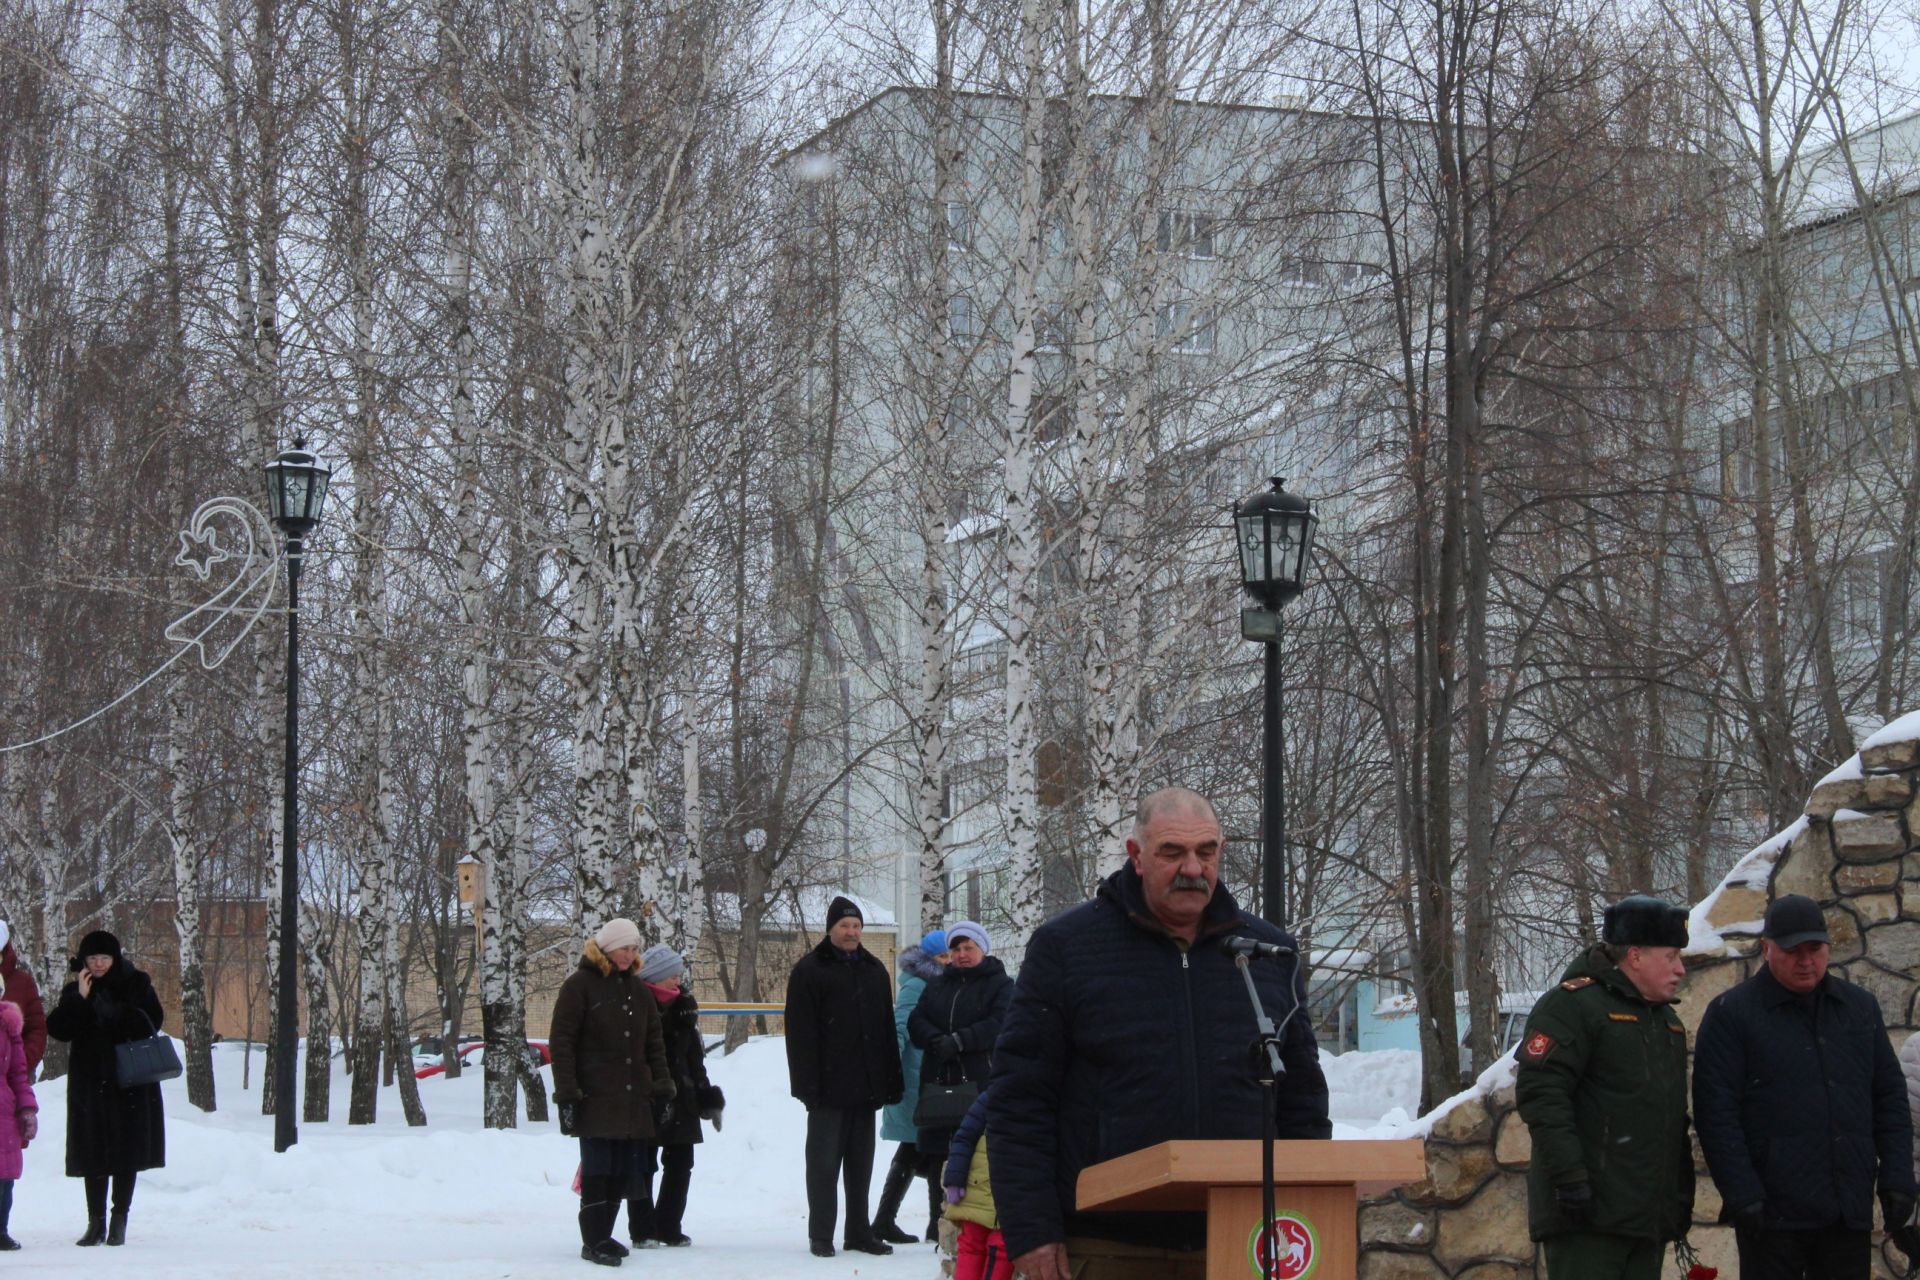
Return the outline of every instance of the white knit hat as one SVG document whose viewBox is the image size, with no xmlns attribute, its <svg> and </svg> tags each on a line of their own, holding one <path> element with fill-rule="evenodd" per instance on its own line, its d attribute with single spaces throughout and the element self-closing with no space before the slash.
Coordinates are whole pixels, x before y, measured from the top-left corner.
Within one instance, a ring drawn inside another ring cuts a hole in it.
<svg viewBox="0 0 1920 1280">
<path fill-rule="evenodd" d="M 964 920 L 947 926 L 946 933 L 949 947 L 964 938 L 973 940 L 983 953 L 990 953 L 991 947 L 987 932 L 979 923 L 969 920 Z"/>
<path fill-rule="evenodd" d="M 10 940 L 10 928 L 4 920 L 0 920 L 0 948 L 4 948 Z"/>
<path fill-rule="evenodd" d="M 635 922 L 623 917 L 617 917 L 606 922 L 593 936 L 593 940 L 604 954 L 627 947 L 639 947 L 642 941 L 641 934 Z"/>
</svg>

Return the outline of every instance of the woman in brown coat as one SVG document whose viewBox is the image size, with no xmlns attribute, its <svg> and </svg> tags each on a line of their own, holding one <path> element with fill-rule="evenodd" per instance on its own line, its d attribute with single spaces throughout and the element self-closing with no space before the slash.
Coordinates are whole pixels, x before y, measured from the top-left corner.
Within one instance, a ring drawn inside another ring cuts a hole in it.
<svg viewBox="0 0 1920 1280">
<path fill-rule="evenodd" d="M 554 1009 L 550 1037 L 556 1103 L 563 1133 L 578 1137 L 581 1155 L 581 1257 L 601 1265 L 617 1266 L 629 1251 L 612 1238 L 615 1219 L 631 1185 L 647 1185 L 656 1126 L 670 1122 L 675 1088 L 667 1062 L 659 1006 L 635 971 L 641 938 L 634 922 L 620 917 L 607 922 L 586 945 L 578 969 L 562 984 Z"/>
</svg>

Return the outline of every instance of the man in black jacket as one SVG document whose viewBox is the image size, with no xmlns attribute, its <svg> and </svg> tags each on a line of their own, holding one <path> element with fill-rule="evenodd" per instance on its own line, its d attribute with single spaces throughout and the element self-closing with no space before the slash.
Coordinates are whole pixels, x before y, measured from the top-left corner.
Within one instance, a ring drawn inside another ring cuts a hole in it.
<svg viewBox="0 0 1920 1280">
<path fill-rule="evenodd" d="M 1869 1275 L 1873 1200 L 1876 1188 L 1889 1226 L 1903 1224 L 1913 1213 L 1915 1185 L 1911 1128 L 1901 1070 L 1874 995 L 1827 972 L 1829 937 L 1821 908 L 1809 898 L 1788 894 L 1770 904 L 1763 927 L 1763 968 L 1709 1005 L 1698 1031 L 1693 1080 L 1694 1117 L 1700 1144 L 1723 1203 L 1721 1219 L 1735 1225 L 1742 1280 L 1818 1280 Z"/>
<path fill-rule="evenodd" d="M 843 1239 L 846 1249 L 871 1254 L 891 1254 L 891 1247 L 874 1237 L 869 1219 L 868 1195 L 875 1145 L 877 1109 L 902 1098 L 904 1082 L 894 1029 L 892 986 L 886 967 L 860 944 L 864 918 L 858 906 L 846 897 L 835 897 L 828 908 L 828 937 L 798 962 L 789 978 L 785 1008 L 786 1043 L 791 1093 L 807 1107 L 806 1173 L 811 1251 L 817 1256 L 834 1257 L 832 1238 L 837 1211 L 836 1182 L 843 1181 L 847 1202 Z"/>
<path fill-rule="evenodd" d="M 1103 882 L 1094 899 L 1041 926 L 1028 945 L 1003 1033 L 995 1049 L 986 1133 L 994 1196 L 1014 1270 L 1031 1280 L 1095 1280 L 1114 1275 L 1152 1275 L 1157 1280 L 1195 1280 L 1204 1275 L 1204 1214 L 1082 1214 L 1074 1208 L 1077 1177 L 1087 1166 L 1172 1139 L 1254 1139 L 1260 1133 L 1261 1095 L 1251 1050 L 1257 1031 L 1244 983 L 1222 944 L 1236 934 L 1291 947 L 1289 935 L 1241 911 L 1218 880 L 1223 835 L 1210 803 L 1194 792 L 1171 787 L 1143 798 L 1128 845 L 1129 862 Z M 1278 1086 L 1275 1135 L 1284 1138 L 1330 1138 L 1327 1087 L 1307 1017 L 1290 1015 L 1305 1004 L 1305 983 L 1294 959 L 1257 959 L 1252 970 L 1268 1014 L 1282 1024 L 1285 1077 Z"/>
</svg>

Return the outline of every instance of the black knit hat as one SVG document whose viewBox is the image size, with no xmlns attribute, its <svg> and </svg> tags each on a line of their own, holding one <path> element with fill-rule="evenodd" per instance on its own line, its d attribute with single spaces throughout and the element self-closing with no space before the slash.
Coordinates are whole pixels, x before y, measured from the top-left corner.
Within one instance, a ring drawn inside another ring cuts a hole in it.
<svg viewBox="0 0 1920 1280">
<path fill-rule="evenodd" d="M 1601 941 L 1614 946 L 1640 946 L 1685 947 L 1689 940 L 1687 913 L 1682 909 L 1654 897 L 1636 894 L 1626 897 L 1606 909 Z"/>
<path fill-rule="evenodd" d="M 851 917 L 864 923 L 864 916 L 858 905 L 846 896 L 835 896 L 828 907 L 826 919 L 827 926 L 830 930 L 840 919 Z"/>
</svg>

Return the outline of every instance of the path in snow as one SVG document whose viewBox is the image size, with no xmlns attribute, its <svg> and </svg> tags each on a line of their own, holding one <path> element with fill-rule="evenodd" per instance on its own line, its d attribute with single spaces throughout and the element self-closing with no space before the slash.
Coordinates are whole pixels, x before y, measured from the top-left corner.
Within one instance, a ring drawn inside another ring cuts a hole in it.
<svg viewBox="0 0 1920 1280">
<path fill-rule="evenodd" d="M 65 1082 L 41 1085 L 42 1127 L 16 1191 L 11 1233 L 26 1247 L 0 1264 L 50 1277 L 140 1272 L 142 1280 L 239 1280 L 271 1267 L 277 1275 L 305 1278 L 381 1276 L 476 1280 L 609 1274 L 579 1259 L 572 1180 L 577 1150 L 551 1123 L 492 1133 L 480 1127 L 481 1076 L 477 1069 L 452 1082 L 435 1076 L 419 1082 L 430 1125 L 407 1130 L 394 1089 L 384 1090 L 375 1127 L 302 1123 L 299 1144 L 283 1157 L 272 1153 L 272 1121 L 258 1114 L 260 1056 L 252 1058 L 253 1088 L 243 1090 L 240 1046 L 222 1045 L 215 1056 L 221 1111 L 207 1116 L 187 1105 L 183 1081 L 166 1084 L 168 1168 L 141 1175 L 124 1249 L 79 1249 L 72 1244 L 86 1224 L 80 1183 L 63 1177 Z M 823 1261 L 807 1255 L 802 1164 L 805 1113 L 787 1094 L 783 1044 L 767 1038 L 708 1065 L 729 1101 L 724 1130 L 698 1148 L 686 1228 L 694 1247 L 636 1253 L 618 1274 L 729 1280 L 843 1280 L 849 1277 L 935 1277 L 932 1245 L 902 1246 L 888 1259 L 853 1255 Z M 1329 1060 L 1337 1134 L 1351 1136 L 1409 1106 L 1417 1081 L 1417 1055 L 1380 1053 Z M 336 1074 L 332 1097 L 335 1117 L 345 1116 L 348 1082 Z M 893 1146 L 881 1143 L 874 1194 Z M 908 1199 L 924 1206 L 919 1188 Z"/>
</svg>

